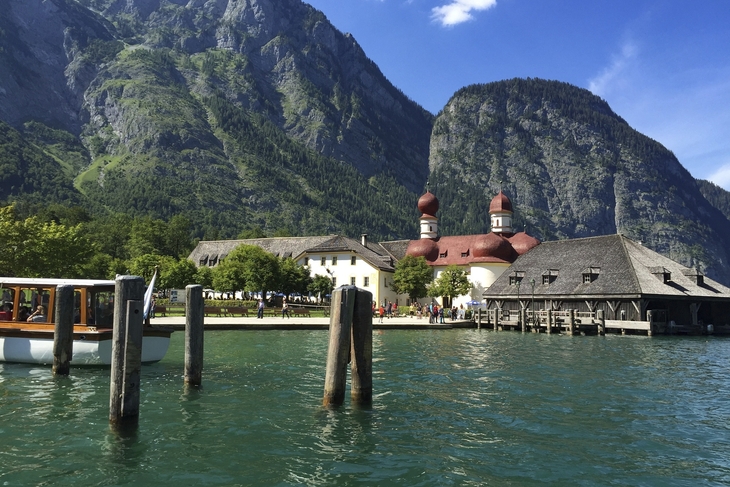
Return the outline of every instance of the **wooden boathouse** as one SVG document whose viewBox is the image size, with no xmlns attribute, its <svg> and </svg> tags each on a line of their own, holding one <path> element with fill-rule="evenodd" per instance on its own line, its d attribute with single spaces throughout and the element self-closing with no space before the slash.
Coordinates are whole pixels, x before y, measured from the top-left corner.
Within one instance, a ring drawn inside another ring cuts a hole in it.
<svg viewBox="0 0 730 487">
<path fill-rule="evenodd" d="M 487 310 L 487 325 L 499 329 L 512 329 L 537 332 L 598 333 L 607 332 L 652 334 L 695 334 L 730 333 L 730 289 L 704 276 L 699 270 L 686 267 L 622 235 L 611 235 L 565 240 L 544 242 L 518 258 L 484 293 Z"/>
</svg>

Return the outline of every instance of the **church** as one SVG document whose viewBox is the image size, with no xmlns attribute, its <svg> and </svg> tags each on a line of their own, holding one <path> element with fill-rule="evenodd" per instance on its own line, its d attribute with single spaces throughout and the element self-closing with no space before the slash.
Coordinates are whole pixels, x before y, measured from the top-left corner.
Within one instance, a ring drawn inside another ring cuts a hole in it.
<svg viewBox="0 0 730 487">
<path fill-rule="evenodd" d="M 243 244 L 258 246 L 280 258 L 292 258 L 300 265 L 309 267 L 312 275 L 325 275 L 331 278 L 335 286 L 354 285 L 371 292 L 376 303 L 395 302 L 401 305 L 411 305 L 408 296 L 395 293 L 392 289 L 392 280 L 397 262 L 407 255 L 424 257 L 433 270 L 435 279 L 451 264 L 465 268 L 473 287 L 471 294 L 457 297 L 450 303 L 447 298 L 438 299 L 439 304 L 457 307 L 473 299 L 480 300 L 483 292 L 520 256 L 539 244 L 539 240 L 523 232 L 513 233 L 512 224 L 513 209 L 510 199 L 501 191 L 490 202 L 491 232 L 485 234 L 454 236 L 438 236 L 438 218 L 439 200 L 428 190 L 416 203 L 420 212 L 420 238 L 415 240 L 401 240 L 370 243 L 364 233 L 359 240 L 342 236 L 283 237 L 241 240 L 200 241 L 189 257 L 197 266 L 215 267 L 237 246 Z"/>
</svg>

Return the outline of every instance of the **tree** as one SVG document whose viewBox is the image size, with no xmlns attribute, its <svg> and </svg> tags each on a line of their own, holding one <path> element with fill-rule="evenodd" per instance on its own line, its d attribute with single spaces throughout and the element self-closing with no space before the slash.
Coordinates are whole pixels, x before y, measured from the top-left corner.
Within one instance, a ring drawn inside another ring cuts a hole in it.
<svg viewBox="0 0 730 487">
<path fill-rule="evenodd" d="M 213 272 L 212 268 L 206 266 L 202 266 L 197 269 L 196 274 L 194 278 L 194 282 L 202 285 L 204 289 L 213 287 Z"/>
<path fill-rule="evenodd" d="M 93 253 L 91 242 L 86 238 L 80 224 L 69 227 L 52 221 L 45 223 L 34 216 L 19 221 L 16 217 L 14 206 L 0 208 L 0 247 L 3 251 L 0 255 L 0 274 L 9 276 L 73 278 L 83 275 L 83 266 Z"/>
<path fill-rule="evenodd" d="M 226 258 L 222 260 L 213 272 L 213 287 L 219 291 L 234 293 L 243 290 L 266 293 L 268 291 L 276 289 L 280 281 L 280 272 L 279 259 L 257 246 L 244 244 L 238 246 L 231 251 Z"/>
<path fill-rule="evenodd" d="M 291 258 L 284 258 L 280 264 L 280 282 L 278 290 L 288 296 L 292 293 L 305 293 L 312 280 L 308 266 L 300 266 Z"/>
<path fill-rule="evenodd" d="M 322 297 L 332 293 L 333 287 L 332 281 L 329 277 L 316 274 L 313 278 L 311 283 L 308 288 L 311 293 Z"/>
<path fill-rule="evenodd" d="M 467 294 L 471 290 L 472 285 L 468 279 L 466 271 L 461 267 L 454 265 L 449 265 L 439 276 L 428 289 L 428 294 L 433 297 L 439 297 L 437 296 L 448 297 L 450 301 L 454 297 Z"/>
<path fill-rule="evenodd" d="M 427 286 L 433 279 L 433 271 L 424 257 L 406 256 L 396 264 L 393 280 L 392 288 L 396 293 L 403 294 L 408 294 L 411 300 L 415 301 L 428 295 Z"/>
<path fill-rule="evenodd" d="M 188 284 L 192 284 L 196 283 L 197 269 L 194 263 L 188 259 L 181 259 L 171 263 L 164 271 L 161 271 L 160 287 L 167 289 L 180 289 L 185 288 Z"/>
</svg>

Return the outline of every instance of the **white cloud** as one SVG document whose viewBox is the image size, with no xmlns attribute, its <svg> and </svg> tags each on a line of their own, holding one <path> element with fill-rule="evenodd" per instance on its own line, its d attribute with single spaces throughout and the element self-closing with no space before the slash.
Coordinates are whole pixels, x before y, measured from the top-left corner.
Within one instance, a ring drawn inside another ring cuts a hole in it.
<svg viewBox="0 0 730 487">
<path fill-rule="evenodd" d="M 432 8 L 432 18 L 444 26 L 452 26 L 473 19 L 472 11 L 477 11 L 486 10 L 495 6 L 498 0 L 452 0 L 451 3 Z"/>
<path fill-rule="evenodd" d="M 589 80 L 589 90 L 598 96 L 604 97 L 611 89 L 623 87 L 625 83 L 624 78 L 630 70 L 638 56 L 638 49 L 634 43 L 628 41 L 623 44 L 620 53 L 614 56 L 609 66 L 603 69 L 599 75 Z"/>
<path fill-rule="evenodd" d="M 719 186 L 725 189 L 730 189 L 730 164 L 725 164 L 715 171 L 708 179 Z"/>
</svg>

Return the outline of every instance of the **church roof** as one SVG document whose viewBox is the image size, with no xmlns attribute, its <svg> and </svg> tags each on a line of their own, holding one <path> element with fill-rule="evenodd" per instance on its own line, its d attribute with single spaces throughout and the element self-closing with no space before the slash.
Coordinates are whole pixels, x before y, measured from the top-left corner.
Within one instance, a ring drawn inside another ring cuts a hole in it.
<svg viewBox="0 0 730 487">
<path fill-rule="evenodd" d="M 655 295 L 660 296 L 722 298 L 730 298 L 730 289 L 704 276 L 700 272 L 686 267 L 622 235 L 604 236 L 544 242 L 516 259 L 512 265 L 484 292 L 484 297 L 496 299 L 500 296 L 516 294 L 516 288 L 509 280 L 519 275 L 522 285 L 522 293 L 531 292 L 530 281 L 535 280 L 535 296 L 551 298 L 584 296 L 588 298 L 592 296 L 638 297 Z"/>
<path fill-rule="evenodd" d="M 513 211 L 511 202 L 509 198 L 500 190 L 498 194 L 491 200 L 489 208 L 489 213 L 492 214 L 493 213 L 508 212 L 512 213 Z"/>
</svg>

